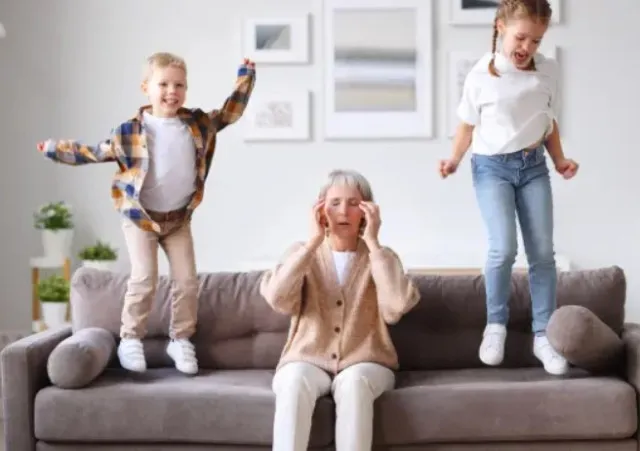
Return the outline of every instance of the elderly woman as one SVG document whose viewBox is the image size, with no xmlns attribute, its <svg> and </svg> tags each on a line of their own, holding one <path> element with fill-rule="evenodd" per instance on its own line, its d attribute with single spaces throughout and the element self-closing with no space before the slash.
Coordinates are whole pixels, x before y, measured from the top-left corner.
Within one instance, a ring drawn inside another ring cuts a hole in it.
<svg viewBox="0 0 640 451">
<path fill-rule="evenodd" d="M 353 171 L 332 171 L 312 211 L 310 239 L 305 243 L 294 244 L 275 268 L 265 273 L 260 289 L 262 295 L 274 310 L 292 316 L 289 334 L 273 380 L 273 390 L 276 396 L 273 449 L 277 451 L 302 451 L 307 449 L 313 413 L 317 398 L 332 393 L 336 406 L 336 450 L 370 450 L 372 443 L 373 405 L 376 398 L 394 387 L 398 359 L 386 325 L 396 322 L 419 301 L 419 292 L 405 274 L 398 256 L 391 250 L 378 244 L 378 233 L 380 226 L 379 208 L 374 204 L 371 187 L 363 176 Z"/>
</svg>

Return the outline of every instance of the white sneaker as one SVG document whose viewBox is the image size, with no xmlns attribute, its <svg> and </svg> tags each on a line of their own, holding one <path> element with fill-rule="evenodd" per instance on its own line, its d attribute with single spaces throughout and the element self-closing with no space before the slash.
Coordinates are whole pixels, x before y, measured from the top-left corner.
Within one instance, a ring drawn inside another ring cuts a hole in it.
<svg viewBox="0 0 640 451">
<path fill-rule="evenodd" d="M 198 371 L 198 363 L 196 358 L 194 345 L 187 339 L 175 339 L 170 341 L 167 347 L 167 353 L 175 362 L 176 369 L 186 374 L 196 374 Z"/>
<path fill-rule="evenodd" d="M 485 364 L 491 366 L 496 366 L 502 363 L 504 357 L 504 353 L 507 331 L 506 326 L 499 324 L 487 324 L 483 333 L 483 339 L 479 351 L 479 359 Z"/>
<path fill-rule="evenodd" d="M 535 336 L 533 348 L 534 354 L 542 363 L 547 372 L 553 375 L 562 375 L 568 372 L 569 368 L 568 362 L 553 349 L 546 336 Z"/>
<path fill-rule="evenodd" d="M 146 362 L 144 354 L 143 345 L 140 339 L 134 338 L 122 338 L 117 349 L 117 353 L 121 366 L 129 371 L 140 372 L 144 372 L 146 369 Z"/>
</svg>

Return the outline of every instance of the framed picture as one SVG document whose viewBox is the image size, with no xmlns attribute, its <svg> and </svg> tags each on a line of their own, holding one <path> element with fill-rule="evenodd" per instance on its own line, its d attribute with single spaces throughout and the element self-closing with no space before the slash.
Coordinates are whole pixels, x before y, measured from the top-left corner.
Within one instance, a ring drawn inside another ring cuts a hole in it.
<svg viewBox="0 0 640 451">
<path fill-rule="evenodd" d="M 376 139 L 431 138 L 433 134 L 433 55 L 432 0 L 324 0 L 324 34 L 326 41 L 324 47 L 324 131 L 326 139 Z M 393 28 L 393 33 L 383 32 Z"/>
<path fill-rule="evenodd" d="M 447 105 L 448 103 L 447 135 L 450 139 L 454 136 L 459 120 L 456 111 L 462 95 L 465 80 L 468 73 L 483 55 L 483 52 L 454 51 L 449 53 L 448 64 L 448 96 Z M 539 51 L 549 58 L 557 59 L 557 46 L 545 46 Z"/>
<path fill-rule="evenodd" d="M 249 141 L 310 140 L 310 92 L 306 90 L 284 90 L 280 91 L 270 89 L 266 91 L 253 93 L 242 119 L 244 130 L 244 140 Z"/>
<path fill-rule="evenodd" d="M 497 7 L 501 0 L 446 0 L 449 5 L 450 23 L 453 25 L 493 25 Z M 552 9 L 552 17 L 551 22 L 558 24 L 561 20 L 561 0 L 548 0 Z"/>
<path fill-rule="evenodd" d="M 249 58 L 258 63 L 296 63 L 303 64 L 309 62 L 309 18 L 306 14 L 302 16 L 277 18 L 252 18 L 245 20 L 243 32 L 243 57 Z"/>
</svg>

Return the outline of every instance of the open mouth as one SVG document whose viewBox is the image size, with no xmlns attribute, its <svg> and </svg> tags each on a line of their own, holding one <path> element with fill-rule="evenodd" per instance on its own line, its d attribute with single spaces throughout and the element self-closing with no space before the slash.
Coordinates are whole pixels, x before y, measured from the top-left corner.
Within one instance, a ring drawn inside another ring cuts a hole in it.
<svg viewBox="0 0 640 451">
<path fill-rule="evenodd" d="M 338 224 L 336 225 L 341 226 L 348 226 L 350 225 L 348 221 L 340 221 L 336 223 Z"/>
<path fill-rule="evenodd" d="M 176 99 L 165 99 L 164 102 L 167 106 L 172 107 L 173 107 L 177 106 L 178 102 L 178 100 Z"/>
<path fill-rule="evenodd" d="M 529 56 L 528 54 L 524 52 L 517 51 L 515 52 L 514 53 L 514 57 L 516 61 L 518 64 L 522 64 L 526 63 L 529 58 Z"/>
</svg>

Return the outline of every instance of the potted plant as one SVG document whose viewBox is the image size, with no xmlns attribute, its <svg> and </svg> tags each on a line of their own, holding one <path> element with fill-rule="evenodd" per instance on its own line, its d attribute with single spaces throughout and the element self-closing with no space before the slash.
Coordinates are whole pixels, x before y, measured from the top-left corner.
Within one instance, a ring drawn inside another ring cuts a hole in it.
<svg viewBox="0 0 640 451">
<path fill-rule="evenodd" d="M 70 255 L 73 236 L 73 220 L 70 206 L 63 202 L 51 202 L 40 207 L 34 215 L 36 229 L 42 230 L 42 242 L 45 256 L 58 259 L 62 259 L 66 258 Z"/>
<path fill-rule="evenodd" d="M 113 270 L 113 265 L 118 258 L 117 250 L 113 248 L 106 243 L 104 243 L 98 240 L 95 245 L 83 248 L 78 255 L 82 262 L 83 266 L 103 270 Z"/>
<path fill-rule="evenodd" d="M 70 290 L 69 281 L 58 275 L 54 275 L 39 281 L 37 289 L 41 307 L 43 321 L 48 328 L 56 328 L 65 324 L 70 296 Z"/>
</svg>

